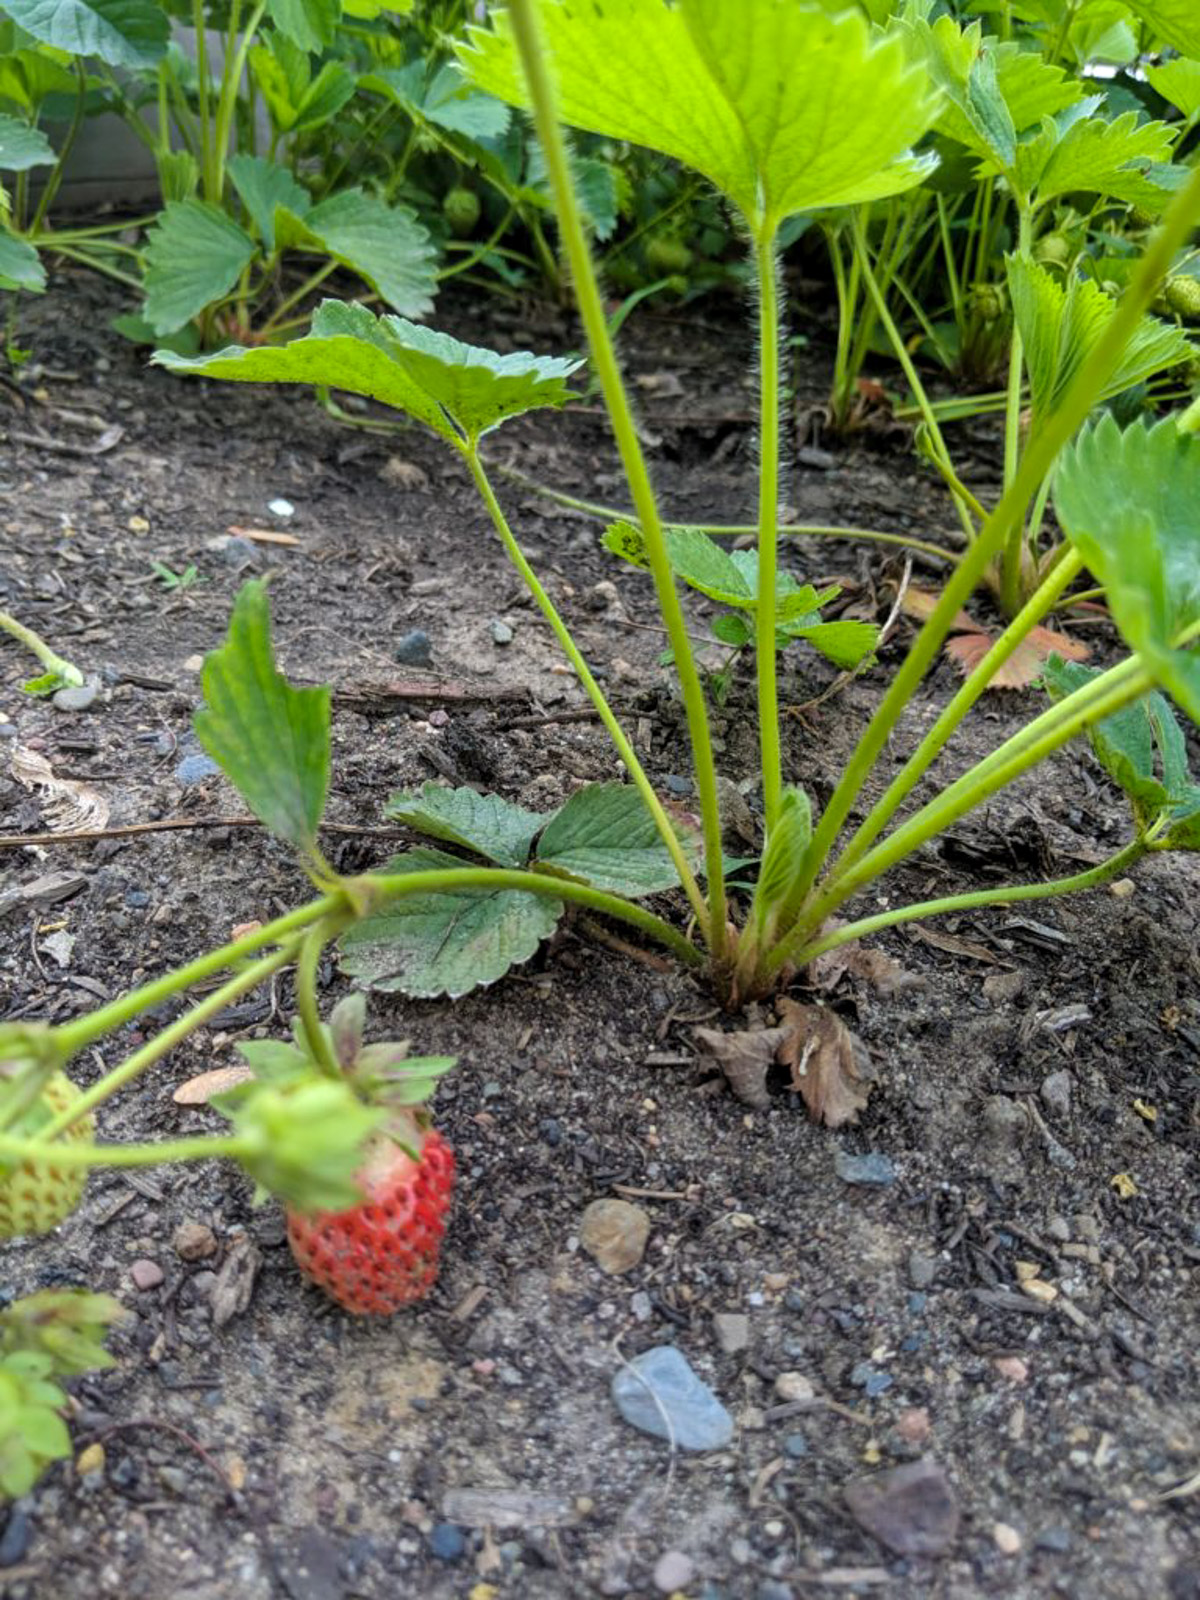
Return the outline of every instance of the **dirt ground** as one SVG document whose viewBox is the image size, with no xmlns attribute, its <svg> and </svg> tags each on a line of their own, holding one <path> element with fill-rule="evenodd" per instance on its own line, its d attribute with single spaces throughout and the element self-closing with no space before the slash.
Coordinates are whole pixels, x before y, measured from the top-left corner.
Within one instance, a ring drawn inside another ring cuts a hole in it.
<svg viewBox="0 0 1200 1600">
<path fill-rule="evenodd" d="M 979 912 L 877 940 L 916 981 L 885 997 L 850 973 L 821 998 L 861 1033 L 880 1075 L 859 1127 L 831 1134 L 780 1083 L 767 1110 L 747 1111 L 696 1052 L 695 1025 L 726 1026 L 697 982 L 569 926 L 537 959 L 490 990 L 453 1003 L 378 999 L 373 1026 L 462 1060 L 435 1103 L 461 1172 L 441 1278 L 429 1302 L 384 1324 L 353 1321 L 300 1282 L 275 1204 L 254 1210 L 248 1184 L 222 1164 L 93 1177 L 84 1206 L 54 1237 L 4 1247 L 3 1293 L 74 1283 L 117 1294 L 131 1314 L 112 1339 L 116 1368 L 75 1385 L 77 1443 L 103 1442 L 99 1469 L 56 1468 L 0 1522 L 0 1592 L 10 1600 L 397 1600 L 655 1596 L 676 1578 L 687 1600 L 1068 1595 L 1076 1600 L 1191 1600 L 1200 1595 L 1200 1543 L 1188 1481 L 1200 1466 L 1200 1210 L 1196 1195 L 1200 1013 L 1196 861 L 1159 859 L 1137 870 L 1133 890 Z M 6 838 L 45 829 L 37 796 L 7 776 L 13 736 L 106 797 L 112 826 L 184 817 L 203 827 L 0 852 L 0 1000 L 4 1016 L 64 1020 L 300 901 L 304 878 L 218 777 L 195 778 L 196 656 L 219 643 L 241 578 L 270 570 L 278 651 L 292 678 L 337 686 L 330 852 L 355 871 L 395 851 L 380 814 L 390 791 L 439 777 L 545 808 L 616 767 L 453 460 L 417 431 L 386 438 L 338 426 L 306 395 L 172 380 L 107 328 L 121 297 L 74 274 L 21 314 L 37 367 L 21 393 L 0 388 L 0 600 L 104 681 L 90 709 L 66 714 L 18 692 L 27 660 L 0 647 L 0 830 Z M 753 515 L 752 334 L 735 306 L 633 318 L 625 342 L 666 507 L 679 520 L 746 520 Z M 501 495 L 664 792 L 686 797 L 686 761 L 645 580 L 599 550 L 597 525 L 505 480 Z M 1127 827 L 1122 805 L 1080 748 L 968 819 L 882 891 L 895 900 L 1075 871 L 1115 849 Z M 848 446 L 812 434 L 821 365 L 804 365 L 788 440 L 788 503 L 802 519 L 937 534 L 950 525 L 946 504 L 897 439 L 875 432 Z M 181 1081 L 233 1059 L 232 1040 L 286 1027 L 291 985 L 284 978 L 195 1037 L 100 1118 L 110 1140 L 216 1130 L 217 1117 L 171 1099 Z M 676 1454 L 622 1421 L 609 1394 L 622 1360 L 673 1342 L 736 1418 L 727 1449 Z M 822 801 L 908 636 L 903 627 L 874 670 L 815 708 L 833 673 L 799 650 L 786 657 L 787 770 Z M 899 1557 L 856 1524 L 842 1494 L 848 1481 L 921 1458 L 942 1472 L 961 1518 L 947 1555 Z M 594 402 L 525 421 L 494 436 L 489 458 L 566 491 L 621 503 L 616 464 Z M 885 617 L 899 564 L 877 547 L 806 539 L 789 556 L 806 578 L 840 577 L 863 614 Z M 636 1201 L 652 1223 L 645 1258 L 625 1276 L 605 1276 L 578 1245 L 583 1208 L 616 1194 Z M 559 352 L 573 341 L 553 312 L 448 303 L 440 319 L 452 332 Z M 754 770 L 748 680 L 740 677 L 714 723 L 726 777 L 745 784 Z M 990 748 L 1039 706 L 1036 691 L 988 697 L 958 755 Z M 956 681 L 943 664 L 912 707 L 905 732 L 925 727 Z M 189 1263 L 172 1244 L 182 1222 L 211 1228 L 218 1253 Z M 130 1028 L 74 1065 L 88 1082 L 141 1037 Z M 417 628 L 430 637 L 433 671 L 396 665 L 395 642 Z M 216 545 L 234 528 L 288 530 L 297 543 Z M 887 1158 L 877 1185 L 846 1182 L 846 1154 Z M 976 486 L 996 481 L 990 434 L 973 443 Z M 48 873 L 71 876 L 57 900 L 16 893 Z M 202 580 L 169 592 L 151 570 L 155 559 Z M 1103 621 L 1088 632 L 1101 660 L 1114 649 Z M 346 987 L 331 963 L 328 1001 Z"/>
</svg>

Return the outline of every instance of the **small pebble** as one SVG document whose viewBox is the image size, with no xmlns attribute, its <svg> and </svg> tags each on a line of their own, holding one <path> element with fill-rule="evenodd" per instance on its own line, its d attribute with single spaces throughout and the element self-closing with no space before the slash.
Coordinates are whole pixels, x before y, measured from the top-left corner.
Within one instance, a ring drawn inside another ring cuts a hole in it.
<svg viewBox="0 0 1200 1600">
<path fill-rule="evenodd" d="M 498 646 L 505 646 L 511 643 L 514 637 L 514 631 L 510 625 L 499 619 L 494 619 L 488 624 L 491 640 Z"/>
<path fill-rule="evenodd" d="M 776 1579 L 764 1579 L 759 1585 L 756 1591 L 755 1600 L 795 1600 L 794 1592 L 790 1585 Z"/>
<path fill-rule="evenodd" d="M 1003 1554 L 1007 1556 L 1016 1555 L 1021 1550 L 1023 1542 L 1019 1531 L 1007 1523 L 998 1522 L 993 1525 L 992 1533 L 993 1539 L 998 1549 Z"/>
<path fill-rule="evenodd" d="M 32 1528 L 29 1518 L 23 1510 L 15 1506 L 10 1512 L 3 1533 L 0 1537 L 0 1568 L 11 1567 L 22 1561 L 28 1550 L 32 1539 Z"/>
<path fill-rule="evenodd" d="M 248 568 L 257 568 L 260 563 L 260 554 L 255 545 L 245 538 L 235 535 L 227 538 L 221 549 L 222 559 L 236 572 Z"/>
<path fill-rule="evenodd" d="M 162 1285 L 165 1276 L 162 1268 L 154 1261 L 147 1258 L 140 1258 L 133 1263 L 130 1269 L 130 1277 L 135 1287 L 142 1291 L 147 1291 Z"/>
<path fill-rule="evenodd" d="M 775 1395 L 782 1403 L 810 1404 L 815 1401 L 815 1390 L 810 1380 L 801 1373 L 793 1371 L 779 1373 L 775 1378 L 773 1387 Z"/>
<path fill-rule="evenodd" d="M 931 1286 L 938 1273 L 939 1261 L 934 1257 L 915 1250 L 908 1256 L 908 1274 L 910 1283 L 915 1290 L 924 1290 Z"/>
<path fill-rule="evenodd" d="M 614 1401 L 625 1422 L 657 1438 L 671 1439 L 678 1448 L 698 1451 L 720 1449 L 729 1443 L 733 1435 L 733 1419 L 706 1384 L 701 1381 L 678 1349 L 669 1345 L 649 1349 L 615 1372 L 611 1388 Z"/>
<path fill-rule="evenodd" d="M 268 502 L 268 509 L 275 516 L 285 519 L 291 518 L 295 513 L 295 506 L 285 498 L 279 497 Z"/>
<path fill-rule="evenodd" d="M 394 645 L 394 659 L 401 664 L 427 668 L 433 665 L 431 642 L 428 633 L 421 629 L 414 629 L 404 634 Z"/>
<path fill-rule="evenodd" d="M 458 1561 L 466 1551 L 466 1538 L 462 1529 L 455 1524 L 443 1522 L 435 1525 L 429 1536 L 429 1544 L 431 1552 L 437 1559 L 449 1563 Z"/>
<path fill-rule="evenodd" d="M 995 1357 L 993 1363 L 997 1373 L 1007 1381 L 1016 1385 L 1024 1385 L 1029 1379 L 1029 1369 L 1027 1364 L 1022 1358 L 1014 1356 Z"/>
<path fill-rule="evenodd" d="M 653 1314 L 653 1304 L 648 1293 L 643 1290 L 639 1290 L 630 1297 L 630 1312 L 636 1321 L 643 1322 L 649 1321 Z"/>
<path fill-rule="evenodd" d="M 644 1254 L 650 1232 L 650 1217 L 639 1207 L 625 1200 L 604 1198 L 592 1202 L 584 1211 L 580 1228 L 580 1242 L 602 1271 L 611 1275 L 623 1274 L 638 1265 Z"/>
<path fill-rule="evenodd" d="M 872 1152 L 865 1154 L 854 1154 L 838 1148 L 835 1158 L 835 1173 L 843 1181 L 850 1184 L 864 1186 L 887 1186 L 896 1180 L 895 1166 L 889 1157 L 879 1152 Z"/>
<path fill-rule="evenodd" d="M 807 1455 L 809 1448 L 807 1439 L 803 1433 L 795 1432 L 786 1436 L 783 1442 L 783 1447 L 786 1455 L 792 1459 L 799 1459 Z"/>
<path fill-rule="evenodd" d="M 89 675 L 83 685 L 58 689 L 51 698 L 55 709 L 65 712 L 79 712 L 89 709 L 95 702 L 100 692 L 101 685 L 99 677 L 95 675 Z"/>
<path fill-rule="evenodd" d="M 668 774 L 665 779 L 665 785 L 669 792 L 678 796 L 686 796 L 691 794 L 693 785 L 689 778 L 675 774 Z"/>
<path fill-rule="evenodd" d="M 692 1582 L 695 1574 L 695 1567 L 693 1562 L 684 1552 L 676 1550 L 668 1550 L 661 1555 L 655 1565 L 653 1573 L 653 1582 L 658 1592 L 669 1595 L 684 1589 Z"/>
<path fill-rule="evenodd" d="M 1053 1553 L 1065 1553 L 1071 1548 L 1071 1535 L 1069 1530 L 1063 1527 L 1052 1527 L 1042 1531 L 1037 1537 L 1035 1544 L 1037 1549 Z"/>
<path fill-rule="evenodd" d="M 1042 1101 L 1047 1110 L 1061 1117 L 1066 1117 L 1070 1114 L 1073 1082 L 1071 1074 L 1067 1071 L 1059 1069 L 1049 1074 L 1042 1081 L 1039 1092 Z"/>
<path fill-rule="evenodd" d="M 918 1445 L 926 1441 L 931 1433 L 931 1421 L 928 1410 L 923 1407 L 911 1407 L 900 1413 L 895 1426 L 896 1432 L 906 1443 Z"/>
<path fill-rule="evenodd" d="M 713 1318 L 714 1333 L 721 1350 L 728 1355 L 739 1353 L 748 1347 L 750 1340 L 750 1318 L 743 1313 L 716 1313 Z"/>
<path fill-rule="evenodd" d="M 217 1240 L 211 1228 L 201 1222 L 185 1221 L 178 1226 L 174 1232 L 172 1242 L 175 1252 L 182 1260 L 193 1261 L 207 1258 L 215 1254 L 218 1247 Z"/>
<path fill-rule="evenodd" d="M 217 774 L 220 770 L 216 763 L 206 754 L 201 751 L 184 756 L 176 766 L 174 775 L 177 782 L 185 786 L 191 785 Z"/>
<path fill-rule="evenodd" d="M 17 738 L 19 730 L 15 723 L 6 718 L 0 721 L 0 738 L 4 738 L 8 739 Z"/>
<path fill-rule="evenodd" d="M 161 1483 L 171 1492 L 182 1497 L 188 1493 L 189 1485 L 189 1476 L 186 1470 L 180 1467 L 167 1465 L 158 1469 L 158 1477 Z"/>
</svg>

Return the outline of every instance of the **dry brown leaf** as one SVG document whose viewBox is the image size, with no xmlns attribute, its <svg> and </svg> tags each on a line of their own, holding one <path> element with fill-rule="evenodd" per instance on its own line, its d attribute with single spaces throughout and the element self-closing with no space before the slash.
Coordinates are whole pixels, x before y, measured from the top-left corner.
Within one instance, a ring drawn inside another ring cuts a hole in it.
<svg viewBox="0 0 1200 1600">
<path fill-rule="evenodd" d="M 865 947 L 855 941 L 825 952 L 812 961 L 806 971 L 809 985 L 823 992 L 829 992 L 848 974 L 862 979 L 883 996 L 888 997 L 925 985 L 925 979 L 903 967 L 901 963 L 878 948 Z M 823 932 L 831 933 L 844 924 L 838 919 L 832 919 L 823 926 Z"/>
<path fill-rule="evenodd" d="M 719 1030 L 697 1027 L 694 1036 L 703 1053 L 715 1060 L 721 1068 L 735 1096 L 745 1104 L 761 1109 L 770 1104 L 770 1098 L 766 1086 L 767 1076 L 779 1048 L 789 1031 L 785 1028 L 763 1029 L 726 1033 Z"/>
<path fill-rule="evenodd" d="M 247 1064 L 237 1064 L 211 1070 L 193 1077 L 177 1087 L 172 1096 L 174 1102 L 181 1105 L 207 1105 L 215 1095 L 239 1086 L 253 1078 L 253 1072 Z"/>
<path fill-rule="evenodd" d="M 13 751 L 10 761 L 11 775 L 26 788 L 43 790 L 41 803 L 45 818 L 52 831 L 65 834 L 101 830 L 107 825 L 111 809 L 108 800 L 92 787 L 81 782 L 56 777 L 48 760 L 37 752 L 19 745 Z"/>
<path fill-rule="evenodd" d="M 777 1057 L 791 1072 L 793 1088 L 803 1097 L 813 1119 L 833 1129 L 854 1122 L 867 1103 L 875 1070 L 865 1045 L 833 1012 L 823 1007 L 804 1005 L 785 998 L 779 1002 L 778 1011 L 787 1024 Z"/>
<path fill-rule="evenodd" d="M 988 683 L 988 690 L 1017 690 L 1026 688 L 1039 677 L 1044 663 L 1052 652 L 1072 661 L 1086 660 L 1091 652 L 1087 644 L 1064 634 L 1036 625 Z M 968 677 L 996 642 L 994 637 L 981 629 L 959 635 L 945 642 L 944 652 L 956 665 L 964 677 Z"/>
<path fill-rule="evenodd" d="M 1003 965 L 996 955 L 982 944 L 913 924 L 908 930 L 909 936 L 938 950 L 948 954 L 963 956 L 995 965 Z"/>
<path fill-rule="evenodd" d="M 901 608 L 905 615 L 920 622 L 927 621 L 942 596 L 938 594 L 910 584 L 905 590 Z M 954 630 L 975 631 L 978 626 L 965 610 L 960 609 L 951 625 Z"/>
<path fill-rule="evenodd" d="M 232 525 L 226 530 L 229 534 L 252 542 L 289 547 L 299 547 L 302 541 L 293 534 L 278 530 Z"/>
</svg>

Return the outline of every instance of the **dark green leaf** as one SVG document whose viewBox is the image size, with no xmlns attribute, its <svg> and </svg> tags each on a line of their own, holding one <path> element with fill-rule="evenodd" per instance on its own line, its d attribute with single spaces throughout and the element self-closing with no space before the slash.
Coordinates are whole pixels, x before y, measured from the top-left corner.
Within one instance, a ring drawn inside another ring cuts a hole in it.
<svg viewBox="0 0 1200 1600">
<path fill-rule="evenodd" d="M 502 866 L 525 868 L 533 839 L 546 820 L 544 816 L 530 811 L 494 795 L 482 795 L 468 787 L 450 788 L 427 782 L 418 794 L 403 792 L 391 796 L 384 811 L 387 818 L 403 823 L 431 837 L 456 844 Z"/>
<path fill-rule="evenodd" d="M 7 115 L 0 115 L 0 171 L 24 171 L 40 165 L 53 165 L 56 159 L 54 151 L 44 133 L 39 129 L 20 119 Z"/>
<path fill-rule="evenodd" d="M 37 251 L 33 246 L 9 233 L 0 224 L 0 290 L 23 290 L 27 292 L 42 293 L 46 285 L 46 276 Z"/>
<path fill-rule="evenodd" d="M 590 784 L 576 792 L 547 824 L 536 846 L 535 865 L 577 877 L 603 890 L 633 898 L 675 887 L 679 881 L 675 866 L 640 795 L 632 785 L 615 783 Z M 695 839 L 684 838 L 689 855 L 696 857 Z"/>
<path fill-rule="evenodd" d="M 231 290 L 254 253 L 254 244 L 247 234 L 216 207 L 196 199 L 169 204 L 147 237 L 144 315 L 157 335 L 174 333 Z"/>
<path fill-rule="evenodd" d="M 237 597 L 226 644 L 206 657 L 202 678 L 206 706 L 195 714 L 195 728 L 201 742 L 263 824 L 311 858 L 316 854 L 317 829 L 323 813 L 330 770 L 330 692 L 328 688 L 293 689 L 277 670 L 272 651 L 269 607 L 265 583 L 257 579 L 245 584 Z"/>
<path fill-rule="evenodd" d="M 454 64 L 443 64 L 429 79 L 424 61 L 417 59 L 400 68 L 379 68 L 360 78 L 362 89 L 386 94 L 412 116 L 417 116 L 475 141 L 502 138 L 509 126 L 511 111 L 503 102 L 473 87 Z"/>
<path fill-rule="evenodd" d="M 152 0 L 5 0 L 4 12 L 37 40 L 79 57 L 95 56 L 110 66 L 132 68 L 153 67 L 166 52 L 170 23 L 166 11 Z"/>
<path fill-rule="evenodd" d="M 341 0 L 268 0 L 268 12 L 276 28 L 294 44 L 305 51 L 316 52 L 332 43 L 341 15 Z"/>
<path fill-rule="evenodd" d="M 275 247 L 275 218 L 277 209 L 282 208 L 301 218 L 310 207 L 309 195 L 286 168 L 263 158 L 241 153 L 231 158 L 227 166 L 230 177 L 268 252 L 273 254 Z"/>
<path fill-rule="evenodd" d="M 342 939 L 342 968 L 376 990 L 400 991 L 414 997 L 459 996 L 496 981 L 515 965 L 528 960 L 553 931 L 563 911 L 562 901 L 524 892 L 483 888 L 433 891 L 401 896 L 380 912 L 353 926 Z M 415 849 L 390 862 L 386 870 L 390 874 L 421 872 L 439 868 L 462 868 L 462 860 L 439 851 Z"/>
</svg>

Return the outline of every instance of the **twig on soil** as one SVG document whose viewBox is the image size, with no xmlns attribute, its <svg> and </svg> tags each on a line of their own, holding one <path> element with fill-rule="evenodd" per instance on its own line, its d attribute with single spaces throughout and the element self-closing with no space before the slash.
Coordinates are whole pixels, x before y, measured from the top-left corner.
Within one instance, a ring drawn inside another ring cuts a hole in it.
<svg viewBox="0 0 1200 1600">
<path fill-rule="evenodd" d="M 156 832 L 224 828 L 261 828 L 262 824 L 253 817 L 202 817 L 198 818 L 168 818 L 148 822 L 66 833 L 46 833 L 0 836 L 0 850 L 36 846 L 129 837 Z M 319 826 L 326 831 L 361 837 L 400 839 L 408 837 L 408 830 L 396 828 L 378 828 L 324 821 Z"/>
<path fill-rule="evenodd" d="M 103 1442 L 117 1433 L 141 1429 L 149 1429 L 170 1434 L 188 1447 L 212 1472 L 219 1480 L 231 1506 L 236 1509 L 241 1509 L 243 1505 L 242 1497 L 234 1486 L 225 1470 L 198 1440 L 177 1425 L 165 1420 L 150 1418 L 134 1418 L 109 1425 L 85 1437 L 82 1443 Z"/>
<path fill-rule="evenodd" d="M 653 952 L 637 946 L 604 928 L 590 916 L 584 916 L 579 919 L 579 925 L 588 935 L 590 939 L 661 974 L 675 970 L 674 965 L 670 960 Z"/>
</svg>

